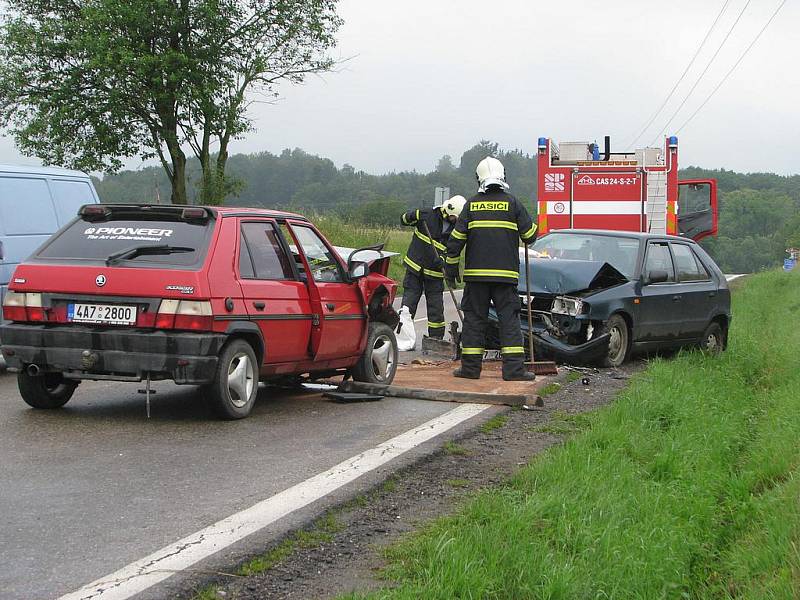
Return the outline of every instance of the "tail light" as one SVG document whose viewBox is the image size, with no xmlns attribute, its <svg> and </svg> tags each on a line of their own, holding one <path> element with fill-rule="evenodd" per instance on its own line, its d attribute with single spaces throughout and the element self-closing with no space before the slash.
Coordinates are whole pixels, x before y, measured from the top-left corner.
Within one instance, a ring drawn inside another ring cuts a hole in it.
<svg viewBox="0 0 800 600">
<path fill-rule="evenodd" d="M 8 291 L 5 296 L 3 303 L 3 316 L 5 320 L 27 322 L 29 321 L 40 322 L 45 320 L 44 313 L 42 306 L 42 297 L 40 293 L 24 293 Z"/>
<path fill-rule="evenodd" d="M 154 327 L 164 329 L 203 330 L 211 330 L 213 326 L 213 315 L 210 301 L 192 301 L 165 299 L 161 301 Z"/>
</svg>

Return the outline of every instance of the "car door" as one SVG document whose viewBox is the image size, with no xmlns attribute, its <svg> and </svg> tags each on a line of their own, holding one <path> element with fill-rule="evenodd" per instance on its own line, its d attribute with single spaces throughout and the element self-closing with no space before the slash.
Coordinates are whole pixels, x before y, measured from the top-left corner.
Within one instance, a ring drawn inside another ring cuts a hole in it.
<svg viewBox="0 0 800 600">
<path fill-rule="evenodd" d="M 679 337 L 680 299 L 676 289 L 676 281 L 674 265 L 668 241 L 649 241 L 645 251 L 642 273 L 643 281 L 638 313 L 638 324 L 635 324 L 635 342 L 659 343 L 676 341 Z M 667 277 L 665 281 L 651 281 L 651 276 L 658 272 L 665 272 Z"/>
<path fill-rule="evenodd" d="M 716 303 L 717 285 L 694 252 L 690 244 L 670 242 L 676 270 L 677 284 L 676 288 L 681 297 L 681 318 L 680 323 L 681 337 L 685 339 L 699 339 L 705 329 L 710 322 L 712 310 Z"/>
<path fill-rule="evenodd" d="M 265 364 L 283 363 L 308 359 L 311 330 L 312 314 L 309 292 L 292 263 L 288 249 L 273 220 L 241 220 L 240 225 L 237 271 L 249 320 L 257 322 L 265 344 Z"/>
<path fill-rule="evenodd" d="M 314 360 L 321 360 L 350 357 L 359 353 L 367 322 L 360 290 L 355 282 L 349 282 L 341 259 L 332 247 L 328 245 L 310 224 L 290 220 L 288 224 L 297 247 L 301 250 L 300 259 L 304 269 L 309 291 L 312 311 L 316 318 L 312 321 L 311 350 Z"/>
<path fill-rule="evenodd" d="M 703 238 L 717 233 L 718 221 L 717 184 L 716 179 L 696 179 L 678 181 L 678 233 L 682 236 L 697 241 Z"/>
</svg>

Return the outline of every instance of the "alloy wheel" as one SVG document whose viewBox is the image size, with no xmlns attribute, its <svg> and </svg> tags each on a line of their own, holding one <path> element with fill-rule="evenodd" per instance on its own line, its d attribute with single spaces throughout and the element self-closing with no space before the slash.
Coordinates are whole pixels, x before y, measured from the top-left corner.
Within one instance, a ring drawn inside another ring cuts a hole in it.
<svg viewBox="0 0 800 600">
<path fill-rule="evenodd" d="M 380 335 L 375 338 L 371 353 L 371 362 L 374 374 L 378 380 L 386 380 L 388 376 L 392 371 L 394 364 L 394 355 L 392 342 L 387 335 Z"/>
<path fill-rule="evenodd" d="M 247 354 L 242 352 L 235 355 L 231 360 L 228 367 L 227 387 L 232 404 L 238 408 L 245 406 L 249 400 L 255 383 L 254 368 Z"/>
</svg>

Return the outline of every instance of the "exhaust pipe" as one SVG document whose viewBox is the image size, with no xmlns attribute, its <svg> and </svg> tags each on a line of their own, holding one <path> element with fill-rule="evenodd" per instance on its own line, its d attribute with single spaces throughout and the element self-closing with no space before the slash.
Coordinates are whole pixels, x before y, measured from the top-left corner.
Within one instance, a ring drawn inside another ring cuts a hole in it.
<svg viewBox="0 0 800 600">
<path fill-rule="evenodd" d="M 27 367 L 26 371 L 29 376 L 34 377 L 39 376 L 41 372 L 40 373 L 40 368 L 35 364 L 31 364 Z"/>
<path fill-rule="evenodd" d="M 601 160 L 605 161 L 609 161 L 610 159 L 611 153 L 610 136 L 606 135 L 604 138 L 605 150 L 604 158 Z"/>
</svg>

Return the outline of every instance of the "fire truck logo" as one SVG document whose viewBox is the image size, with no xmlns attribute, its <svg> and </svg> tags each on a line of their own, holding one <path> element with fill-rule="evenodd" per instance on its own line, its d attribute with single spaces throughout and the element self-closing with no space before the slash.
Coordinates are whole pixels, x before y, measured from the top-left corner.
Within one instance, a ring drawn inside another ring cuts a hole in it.
<svg viewBox="0 0 800 600">
<path fill-rule="evenodd" d="M 577 182 L 580 185 L 594 185 L 595 183 L 594 179 L 591 176 L 587 175 L 582 176 Z"/>
<path fill-rule="evenodd" d="M 565 191 L 564 183 L 565 175 L 560 173 L 553 174 L 545 174 L 544 177 L 545 187 L 545 191 L 552 192 Z"/>
<path fill-rule="evenodd" d="M 559 203 L 555 203 L 554 208 L 555 213 L 560 214 L 564 213 L 565 209 L 565 207 L 564 203 L 558 202 Z"/>
</svg>

